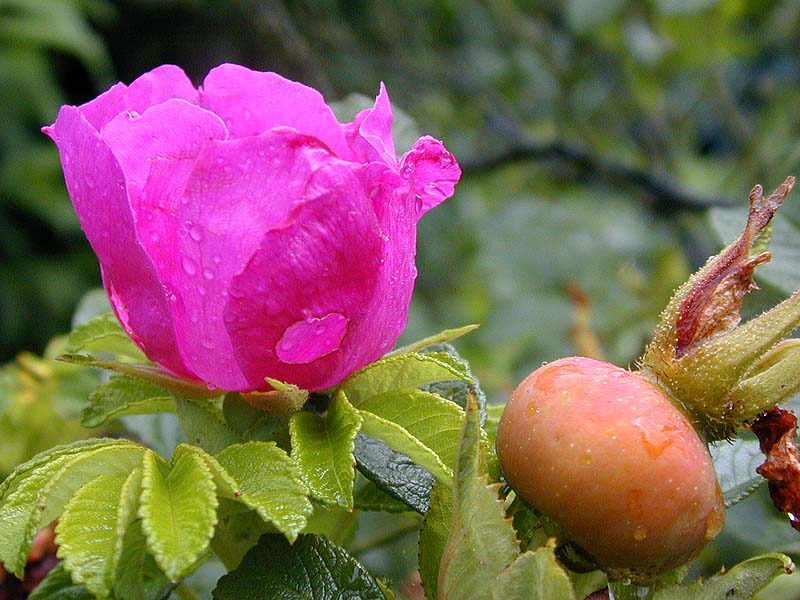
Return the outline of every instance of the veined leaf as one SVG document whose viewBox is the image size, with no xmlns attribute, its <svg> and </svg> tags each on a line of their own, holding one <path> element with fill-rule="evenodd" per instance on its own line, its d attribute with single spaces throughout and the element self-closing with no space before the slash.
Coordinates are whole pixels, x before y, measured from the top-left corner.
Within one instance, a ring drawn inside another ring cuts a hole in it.
<svg viewBox="0 0 800 600">
<path fill-rule="evenodd" d="M 360 404 L 358 410 L 363 414 L 368 412 L 400 426 L 436 455 L 451 471 L 455 463 L 455 456 L 463 423 L 464 411 L 457 405 L 436 394 L 416 389 L 408 389 L 391 392 L 371 397 Z M 401 448 L 394 449 L 403 452 Z"/>
<path fill-rule="evenodd" d="M 448 538 L 452 521 L 453 507 L 453 494 L 452 487 L 436 482 L 431 491 L 429 498 L 429 507 L 425 514 L 419 540 L 419 570 L 425 594 L 426 600 L 438 600 L 438 581 L 441 561 Z"/>
<path fill-rule="evenodd" d="M 49 571 L 45 578 L 39 583 L 34 591 L 28 596 L 28 600 L 96 600 L 96 596 L 90 592 L 84 585 L 74 583 L 70 575 L 66 570 L 63 563 L 59 563 Z"/>
<path fill-rule="evenodd" d="M 252 510 L 248 510 L 244 512 L 236 512 L 220 518 L 214 536 L 211 541 L 211 547 L 214 553 L 223 560 L 227 571 L 233 571 L 240 565 L 243 558 L 257 543 L 263 534 L 273 534 L 277 533 L 272 524 L 265 522 L 259 514 Z M 224 511 L 224 506 L 227 501 L 223 499 L 220 511 Z"/>
<path fill-rule="evenodd" d="M 109 312 L 94 318 L 76 327 L 69 335 L 65 352 L 70 353 L 78 353 L 88 351 L 96 351 L 131 358 L 138 362 L 147 362 L 146 358 L 140 349 L 135 345 L 122 328 L 113 313 Z"/>
<path fill-rule="evenodd" d="M 229 445 L 242 443 L 244 440 L 225 423 L 222 412 L 208 400 L 200 400 L 181 398 L 176 398 L 176 410 L 181 426 L 189 440 L 212 454 L 218 453 Z"/>
<path fill-rule="evenodd" d="M 56 360 L 87 367 L 101 369 L 141 379 L 169 390 L 182 397 L 201 399 L 213 398 L 222 394 L 222 390 L 210 389 L 204 385 L 178 378 L 164 371 L 159 367 L 148 364 L 134 364 L 111 360 L 107 360 L 84 354 L 67 353 L 56 356 Z"/>
<path fill-rule="evenodd" d="M 391 513 L 399 513 L 410 512 L 413 508 L 384 491 L 371 481 L 367 479 L 362 479 L 362 484 L 356 486 L 354 501 L 355 510 Z"/>
<path fill-rule="evenodd" d="M 369 365 L 346 379 L 340 386 L 356 409 L 364 401 L 373 396 L 397 390 L 411 389 L 435 382 L 458 379 L 468 381 L 469 377 L 463 366 L 444 353 L 421 354 L 417 352 L 390 356 Z"/>
<path fill-rule="evenodd" d="M 169 578 L 175 581 L 188 572 L 198 559 L 207 549 L 217 521 L 216 511 L 218 504 L 214 482 L 208 466 L 194 453 L 182 453 L 175 458 L 171 467 L 149 449 L 144 455 L 141 502 L 139 512 L 148 547 L 152 552 L 157 563 Z"/>
<path fill-rule="evenodd" d="M 291 546 L 282 535 L 265 535 L 253 549 L 246 555 L 238 568 L 220 579 L 212 596 L 217 600 L 260 600 L 267 598 L 278 600 L 330 600 L 336 598 L 366 600 L 386 600 L 377 582 L 360 564 L 343 550 L 323 537 L 312 535 L 303 535 Z"/>
<path fill-rule="evenodd" d="M 113 375 L 109 381 L 97 387 L 89 397 L 88 403 L 82 411 L 81 420 L 82 424 L 87 427 L 97 427 L 110 419 L 126 415 L 139 414 L 148 414 L 175 411 L 175 397 L 168 391 L 150 382 L 121 375 Z"/>
<path fill-rule="evenodd" d="M 228 393 L 223 400 L 222 413 L 225 423 L 244 440 L 251 440 L 268 441 L 274 439 L 277 435 L 284 434 L 288 445 L 288 416 L 282 415 L 275 415 L 258 409 L 246 402 L 239 393 Z"/>
<path fill-rule="evenodd" d="M 359 471 L 379 489 L 419 513 L 424 514 L 428 510 L 430 493 L 435 481 L 434 477 L 404 454 L 392 450 L 381 441 L 359 433 L 355 440 L 355 449 L 354 453 Z"/>
<path fill-rule="evenodd" d="M 452 480 L 453 472 L 441 459 L 436 453 L 425 445 L 400 425 L 369 412 L 359 412 L 363 420 L 361 429 L 363 433 L 381 440 L 391 449 L 409 456 L 414 462 L 428 470 L 433 476 L 442 481 L 448 483 Z"/>
<path fill-rule="evenodd" d="M 67 504 L 58 522 L 56 542 L 59 547 L 58 554 L 75 582 L 82 583 L 98 598 L 107 598 L 113 587 L 116 568 L 122 553 L 123 538 L 128 527 L 135 518 L 141 486 L 141 469 L 136 468 L 127 477 L 100 475 L 79 489 Z"/>
<path fill-rule="evenodd" d="M 98 476 L 124 477 L 141 464 L 144 448 L 127 440 L 98 439 L 84 441 L 54 449 L 37 457 L 22 465 L 4 481 L 0 506 L 0 562 L 4 563 L 7 569 L 21 578 L 33 539 L 38 530 L 60 516 L 64 507 L 78 489 Z"/>
<path fill-rule="evenodd" d="M 301 473 L 313 496 L 319 500 L 331 504 L 337 504 L 349 510 L 353 507 L 354 460 L 353 456 L 355 436 L 362 424 L 362 417 L 350 404 L 345 394 L 339 392 L 334 398 L 324 415 L 308 412 L 300 412 L 293 415 L 290 421 L 290 430 L 292 449 L 292 458 L 298 465 Z"/>
<path fill-rule="evenodd" d="M 568 575 L 557 561 L 554 554 L 555 542 L 551 541 L 534 552 L 529 551 L 519 557 L 507 568 L 500 573 L 491 588 L 491 599 L 496 600 L 575 600 L 573 589 Z"/>
<path fill-rule="evenodd" d="M 141 520 L 135 520 L 127 530 L 122 541 L 122 553 L 117 565 L 113 595 L 114 600 L 164 600 L 175 586 L 160 569 L 152 555 L 147 550 L 147 541 L 141 525 Z"/>
<path fill-rule="evenodd" d="M 438 599 L 443 600 L 488 600 L 492 598 L 491 586 L 486 583 L 493 580 L 517 558 L 519 550 L 511 523 L 505 516 L 502 501 L 498 498 L 499 485 L 487 485 L 485 475 L 485 461 L 481 456 L 481 434 L 477 404 L 473 400 L 468 407 L 459 447 L 453 490 L 454 494 L 453 515 L 448 539 L 441 560 L 438 578 Z"/>
<path fill-rule="evenodd" d="M 307 497 L 308 490 L 299 474 L 297 466 L 286 453 L 273 442 L 252 442 L 228 446 L 214 458 L 199 448 L 182 444 L 176 451 L 177 458 L 185 453 L 192 453 L 204 460 L 214 479 L 219 497 L 240 503 L 256 512 L 262 520 L 272 524 L 292 542 L 305 527 L 307 519 L 313 508 Z"/>
<path fill-rule="evenodd" d="M 724 500 L 726 508 L 734 505 L 751 494 L 766 481 L 762 476 L 756 473 L 756 468 L 766 459 L 760 449 L 758 440 L 749 432 L 731 443 L 721 441 L 711 446 L 710 451 Z"/>
<path fill-rule="evenodd" d="M 794 566 L 790 558 L 782 554 L 772 553 L 745 560 L 724 573 L 719 574 L 705 580 L 700 580 L 687 586 L 675 585 L 655 590 L 652 600 L 751 600 L 756 593 L 779 575 L 794 572 Z"/>
<path fill-rule="evenodd" d="M 471 324 L 462 327 L 444 330 L 441 332 L 392 351 L 387 355 L 390 356 L 410 353 L 417 352 L 434 345 L 450 342 L 455 340 L 479 328 L 480 324 Z"/>
</svg>

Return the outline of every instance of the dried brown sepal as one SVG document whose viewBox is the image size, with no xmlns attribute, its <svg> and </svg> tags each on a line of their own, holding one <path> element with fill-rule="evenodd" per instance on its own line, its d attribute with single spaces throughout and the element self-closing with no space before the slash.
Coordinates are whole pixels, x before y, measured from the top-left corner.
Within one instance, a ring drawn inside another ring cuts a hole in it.
<svg viewBox="0 0 800 600">
<path fill-rule="evenodd" d="M 681 301 L 675 324 L 676 339 L 674 349 L 675 357 L 679 358 L 698 342 L 716 333 L 733 330 L 739 323 L 741 306 L 744 295 L 754 287 L 752 276 L 755 267 L 770 260 L 770 253 L 764 252 L 750 256 L 753 247 L 796 182 L 794 177 L 788 177 L 772 194 L 764 198 L 761 185 L 755 185 L 749 196 L 750 206 L 747 223 L 740 237 L 712 260 L 700 273 L 698 278 Z"/>
<path fill-rule="evenodd" d="M 800 459 L 796 442 L 797 418 L 792 412 L 776 406 L 765 413 L 750 425 L 751 430 L 758 437 L 761 449 L 768 459 L 755 470 L 768 481 L 769 491 L 774 505 L 781 511 L 788 514 L 792 527 L 800 531 Z"/>
</svg>

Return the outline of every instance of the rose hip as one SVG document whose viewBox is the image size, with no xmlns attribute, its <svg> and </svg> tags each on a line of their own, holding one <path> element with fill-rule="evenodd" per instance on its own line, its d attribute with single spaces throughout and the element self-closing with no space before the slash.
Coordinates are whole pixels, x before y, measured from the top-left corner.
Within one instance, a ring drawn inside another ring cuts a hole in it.
<svg viewBox="0 0 800 600">
<path fill-rule="evenodd" d="M 634 373 L 608 363 L 581 357 L 568 357 L 545 365 L 528 376 L 514 391 L 506 407 L 498 428 L 497 449 L 506 480 L 521 498 L 552 519 L 587 556 L 613 578 L 628 578 L 642 582 L 691 560 L 719 532 L 724 521 L 724 505 L 708 450 L 687 418 L 668 399 L 658 387 Z"/>
</svg>

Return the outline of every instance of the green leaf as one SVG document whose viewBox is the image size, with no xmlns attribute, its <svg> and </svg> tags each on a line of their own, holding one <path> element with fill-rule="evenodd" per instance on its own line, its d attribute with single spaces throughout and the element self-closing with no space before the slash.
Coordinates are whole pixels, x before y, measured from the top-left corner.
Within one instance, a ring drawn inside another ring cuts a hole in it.
<svg viewBox="0 0 800 600">
<path fill-rule="evenodd" d="M 401 513 L 408 512 L 413 509 L 407 504 L 384 491 L 371 481 L 362 479 L 361 485 L 356 484 L 356 489 L 354 497 L 354 506 L 356 510 L 363 511 L 395 513 Z"/>
<path fill-rule="evenodd" d="M 418 352 L 434 345 L 441 344 L 453 341 L 473 331 L 477 330 L 480 326 L 479 324 L 471 324 L 462 327 L 446 330 L 392 351 L 386 356 L 390 356 Z"/>
<path fill-rule="evenodd" d="M 419 540 L 419 570 L 425 594 L 426 600 L 438 600 L 438 583 L 441 561 L 447 543 L 452 521 L 453 509 L 453 489 L 437 481 L 432 489 L 429 499 L 430 506 L 425 514 Z"/>
<path fill-rule="evenodd" d="M 223 400 L 222 412 L 225 423 L 244 440 L 254 440 L 267 441 L 284 434 L 288 445 L 288 417 L 284 415 L 276 415 L 258 409 L 246 402 L 239 393 L 228 393 Z"/>
<path fill-rule="evenodd" d="M 243 439 L 225 423 L 221 410 L 210 401 L 181 398 L 176 398 L 176 411 L 183 430 L 189 440 L 212 454 L 218 453 L 229 445 L 241 443 Z"/>
<path fill-rule="evenodd" d="M 136 468 L 127 477 L 100 475 L 79 489 L 67 504 L 56 527 L 56 542 L 59 547 L 58 556 L 63 559 L 65 567 L 71 574 L 74 581 L 85 584 L 86 588 L 99 598 L 106 598 L 113 588 L 116 569 L 122 552 L 123 539 L 128 527 L 136 517 L 142 476 L 141 469 Z"/>
<path fill-rule="evenodd" d="M 2 499 L 0 509 L 0 560 L 7 569 L 21 578 L 33 539 L 38 530 L 60 516 L 64 507 L 78 489 L 100 475 L 124 477 L 141 464 L 144 448 L 126 440 L 97 439 L 84 441 L 54 449 L 35 457 L 15 470 L 1 485 Z"/>
<path fill-rule="evenodd" d="M 529 551 L 519 557 L 507 568 L 500 573 L 491 588 L 491 599 L 496 600 L 576 600 L 570 580 L 567 574 L 557 561 L 554 552 L 556 541 L 552 540 L 547 544 L 539 548 L 534 552 Z"/>
<path fill-rule="evenodd" d="M 303 535 L 291 546 L 283 536 L 273 535 L 264 535 L 259 542 L 244 558 L 238 569 L 222 577 L 213 593 L 215 600 L 262 600 L 266 598 L 273 600 L 331 600 L 336 598 L 366 600 L 386 600 L 376 580 L 354 559 L 343 550 L 322 537 L 311 535 Z"/>
<path fill-rule="evenodd" d="M 220 496 L 240 503 L 255 511 L 266 522 L 271 523 L 292 542 L 304 528 L 313 509 L 308 497 L 308 490 L 299 474 L 296 464 L 284 451 L 271 442 L 252 442 L 229 446 L 213 459 L 215 466 L 209 466 L 217 479 L 218 492 Z M 219 468 L 223 469 L 224 475 L 217 473 Z"/>
<path fill-rule="evenodd" d="M 261 536 L 268 533 L 272 534 L 276 533 L 275 528 L 270 524 L 264 521 L 261 516 L 254 511 L 249 511 L 233 513 L 221 518 L 211 542 L 211 548 L 216 555 L 223 563 L 227 571 L 232 571 L 237 568 L 248 551 L 255 546 Z M 222 504 L 219 512 L 225 511 Z M 228 501 L 223 500 L 223 505 Z"/>
<path fill-rule="evenodd" d="M 469 377 L 462 364 L 458 364 L 449 356 L 439 353 L 426 354 L 410 353 L 385 357 L 347 378 L 340 386 L 354 407 L 359 408 L 360 403 L 376 395 L 397 390 L 411 389 L 435 382 L 458 379 L 469 382 Z"/>
<path fill-rule="evenodd" d="M 66 570 L 63 563 L 59 563 L 50 570 L 44 579 L 40 582 L 32 593 L 28 596 L 28 600 L 96 600 L 96 596 L 90 592 L 84 585 L 74 583 L 70 575 Z"/>
<path fill-rule="evenodd" d="M 486 582 L 492 580 L 518 556 L 519 550 L 511 523 L 505 516 L 502 502 L 498 496 L 500 485 L 487 485 L 485 475 L 485 464 L 481 454 L 481 434 L 477 404 L 473 400 L 468 407 L 460 442 L 454 484 L 454 507 L 450 531 L 441 561 L 438 580 L 438 597 L 447 600 L 483 600 L 492 598 L 490 586 Z"/>
<path fill-rule="evenodd" d="M 175 581 L 188 572 L 207 549 L 217 521 L 216 509 L 218 505 L 213 478 L 207 465 L 193 453 L 182 453 L 176 457 L 171 467 L 150 450 L 144 456 L 141 502 L 139 512 L 149 548 L 159 566 L 171 580 Z"/>
<path fill-rule="evenodd" d="M 363 420 L 361 431 L 366 434 L 381 440 L 391 449 L 409 456 L 414 462 L 423 467 L 439 480 L 449 483 L 452 479 L 452 471 L 441 459 L 438 455 L 420 441 L 404 428 L 396 423 L 382 418 L 372 413 L 358 411 Z"/>
<path fill-rule="evenodd" d="M 790 558 L 782 554 L 770 553 L 743 561 L 726 572 L 707 579 L 698 581 L 687 586 L 675 585 L 655 590 L 652 600 L 751 600 L 756 593 L 779 575 L 788 574 L 794 571 L 794 566 Z"/>
<path fill-rule="evenodd" d="M 404 454 L 392 450 L 381 441 L 363 434 L 356 435 L 354 453 L 359 471 L 373 483 L 379 490 L 400 501 L 403 505 L 423 514 L 428 510 L 430 492 L 435 480 L 429 473 Z"/>
<path fill-rule="evenodd" d="M 505 405 L 501 404 L 493 404 L 491 405 L 487 405 L 486 410 L 487 418 L 484 427 L 491 445 L 494 445 L 497 437 L 497 429 L 501 418 L 505 408 Z"/>
<path fill-rule="evenodd" d="M 746 432 L 732 443 L 721 441 L 711 446 L 710 451 L 724 500 L 726 508 L 733 506 L 750 495 L 765 482 L 764 478 L 756 473 L 756 468 L 766 460 L 760 449 L 758 441 L 751 433 Z"/>
<path fill-rule="evenodd" d="M 76 327 L 69 335 L 64 351 L 70 354 L 90 351 L 101 352 L 117 356 L 122 356 L 130 358 L 137 362 L 147 362 L 146 357 L 139 348 L 135 345 L 122 328 L 113 313 L 109 312 L 94 318 Z"/>
<path fill-rule="evenodd" d="M 143 380 L 120 375 L 113 375 L 109 381 L 97 387 L 89 397 L 88 403 L 83 409 L 81 416 L 81 423 L 87 427 L 97 427 L 110 419 L 126 415 L 139 414 L 148 414 L 175 411 L 175 403 L 173 395 L 163 388 Z"/>
<path fill-rule="evenodd" d="M 114 600 L 165 600 L 176 585 L 171 582 L 159 567 L 153 557 L 147 550 L 147 540 L 141 526 L 141 520 L 135 520 L 126 532 L 123 539 L 121 556 L 118 562 L 115 577 L 113 596 Z"/>
<path fill-rule="evenodd" d="M 360 404 L 358 410 L 363 414 L 369 412 L 387 421 L 397 424 L 437 456 L 451 472 L 455 462 L 456 451 L 463 422 L 464 412 L 458 405 L 436 394 L 416 389 L 391 392 L 371 397 Z M 393 449 L 403 452 L 402 447 Z"/>
<path fill-rule="evenodd" d="M 321 415 L 309 412 L 298 412 L 290 418 L 290 430 L 292 449 L 292 457 L 299 467 L 303 477 L 313 496 L 323 502 L 337 505 L 350 510 L 353 506 L 354 461 L 353 454 L 355 437 L 362 424 L 362 417 L 351 405 L 345 395 L 340 392 L 334 397 L 325 414 Z"/>
<path fill-rule="evenodd" d="M 134 364 L 111 360 L 107 360 L 92 356 L 83 354 L 66 353 L 56 357 L 57 360 L 77 365 L 105 370 L 141 379 L 171 391 L 184 398 L 206 399 L 219 396 L 222 392 L 216 389 L 210 389 L 204 385 L 195 383 L 173 376 L 156 366 L 148 364 Z"/>
</svg>

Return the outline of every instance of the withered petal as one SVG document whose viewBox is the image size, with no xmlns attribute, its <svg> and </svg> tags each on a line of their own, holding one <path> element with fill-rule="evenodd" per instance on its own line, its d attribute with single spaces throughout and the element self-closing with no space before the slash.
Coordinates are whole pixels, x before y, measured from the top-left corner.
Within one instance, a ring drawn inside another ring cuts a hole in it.
<svg viewBox="0 0 800 600">
<path fill-rule="evenodd" d="M 679 309 L 675 326 L 677 336 L 674 355 L 678 358 L 684 354 L 697 342 L 715 333 L 732 329 L 738 325 L 742 300 L 745 294 L 753 287 L 752 274 L 756 266 L 770 260 L 770 254 L 765 252 L 750 257 L 753 246 L 768 225 L 795 183 L 795 177 L 788 177 L 771 195 L 765 198 L 761 185 L 755 186 L 750 194 L 750 207 L 747 224 L 740 237 L 709 264 L 703 274 L 683 300 Z"/>
<path fill-rule="evenodd" d="M 768 480 L 769 492 L 774 505 L 781 511 L 788 514 L 792 527 L 800 531 L 800 460 L 796 443 L 797 417 L 790 411 L 776 406 L 762 415 L 750 425 L 751 430 L 758 437 L 761 449 L 768 459 L 755 471 Z"/>
</svg>

